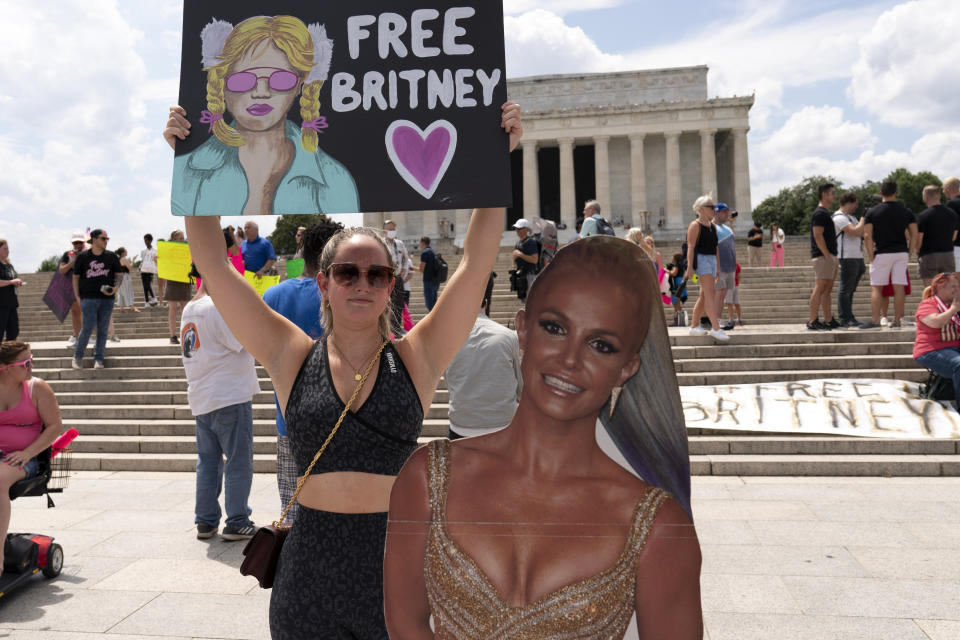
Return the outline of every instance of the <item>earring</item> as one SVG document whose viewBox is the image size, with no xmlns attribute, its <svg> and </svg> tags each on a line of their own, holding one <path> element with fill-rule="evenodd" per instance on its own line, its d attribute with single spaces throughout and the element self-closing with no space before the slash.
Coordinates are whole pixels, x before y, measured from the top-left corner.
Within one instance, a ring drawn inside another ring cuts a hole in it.
<svg viewBox="0 0 960 640">
<path fill-rule="evenodd" d="M 609 415 L 608 417 L 612 417 L 613 414 L 620 395 L 623 389 L 623 386 L 617 386 L 612 389 L 609 404 L 610 404 Z"/>
</svg>

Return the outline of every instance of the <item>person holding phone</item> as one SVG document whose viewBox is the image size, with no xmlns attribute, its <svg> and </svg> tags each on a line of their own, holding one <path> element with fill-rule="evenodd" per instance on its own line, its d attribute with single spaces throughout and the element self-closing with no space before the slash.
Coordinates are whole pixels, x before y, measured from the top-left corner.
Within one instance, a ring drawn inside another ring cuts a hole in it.
<svg viewBox="0 0 960 640">
<path fill-rule="evenodd" d="M 79 253 L 73 267 L 73 287 L 75 297 L 80 300 L 82 315 L 82 327 L 75 346 L 74 357 L 71 364 L 73 369 L 81 369 L 83 355 L 95 326 L 98 332 L 94 351 L 94 369 L 104 368 L 104 355 L 114 303 L 114 296 L 116 292 L 116 281 L 121 269 L 120 261 L 114 253 L 106 249 L 109 237 L 103 229 L 94 229 L 90 234 L 90 249 Z"/>
</svg>

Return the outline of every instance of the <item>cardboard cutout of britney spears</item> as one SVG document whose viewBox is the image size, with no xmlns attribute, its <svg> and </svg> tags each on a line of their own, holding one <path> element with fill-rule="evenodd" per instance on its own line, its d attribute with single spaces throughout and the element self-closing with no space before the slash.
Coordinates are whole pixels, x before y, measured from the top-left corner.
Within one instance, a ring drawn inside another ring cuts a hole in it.
<svg viewBox="0 0 960 640">
<path fill-rule="evenodd" d="M 244 215 L 359 211 L 357 186 L 349 170 L 319 147 L 319 135 L 328 124 L 320 114 L 319 92 L 330 71 L 333 45 L 321 24 L 306 25 L 297 17 L 282 15 L 272 17 L 254 16 L 235 25 L 214 18 L 201 32 L 203 65 L 207 75 L 207 109 L 201 113 L 200 123 L 209 125 L 210 138 L 194 150 L 175 157 L 172 211 L 175 215 Z M 300 127 L 286 117 L 298 96 L 302 123 Z"/>
</svg>

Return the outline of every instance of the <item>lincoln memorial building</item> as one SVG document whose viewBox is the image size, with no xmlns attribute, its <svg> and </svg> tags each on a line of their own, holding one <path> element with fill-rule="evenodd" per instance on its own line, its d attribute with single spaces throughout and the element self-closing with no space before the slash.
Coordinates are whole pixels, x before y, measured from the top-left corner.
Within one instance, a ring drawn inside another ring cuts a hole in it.
<svg viewBox="0 0 960 640">
<path fill-rule="evenodd" d="M 740 213 L 736 227 L 746 230 L 752 223 L 747 138 L 752 97 L 708 98 L 707 66 L 609 73 L 538 76 L 508 80 L 508 95 L 524 109 L 524 136 L 518 149 L 511 155 L 514 205 L 509 211 L 504 243 L 516 241 L 510 227 L 517 218 L 545 218 L 567 226 L 559 235 L 563 242 L 570 237 L 585 201 L 596 198 L 601 204 L 603 216 L 613 224 L 620 236 L 631 226 L 640 226 L 659 238 L 679 238 L 694 215 L 690 206 L 699 195 L 709 193 Z M 398 236 L 411 241 L 423 235 L 450 239 L 461 246 L 469 215 L 469 210 L 443 210 L 391 216 L 398 222 Z M 390 214 L 365 213 L 364 225 L 379 227 Z"/>
</svg>

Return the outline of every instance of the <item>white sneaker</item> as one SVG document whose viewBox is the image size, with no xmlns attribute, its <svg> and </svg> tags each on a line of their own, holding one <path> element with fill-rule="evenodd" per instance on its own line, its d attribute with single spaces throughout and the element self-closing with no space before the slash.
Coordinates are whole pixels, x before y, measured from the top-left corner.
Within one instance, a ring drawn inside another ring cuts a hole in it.
<svg viewBox="0 0 960 640">
<path fill-rule="evenodd" d="M 115 335 L 111 336 L 107 339 L 111 342 L 118 343 L 121 341 L 119 337 Z"/>
<path fill-rule="evenodd" d="M 880 325 L 884 327 L 888 326 L 889 322 L 888 318 L 887 317 L 883 317 L 880 321 Z"/>
<path fill-rule="evenodd" d="M 722 329 L 718 329 L 714 330 L 711 330 L 707 333 L 716 340 L 724 341 L 728 341 L 730 338 L 728 334 Z"/>
<path fill-rule="evenodd" d="M 708 331 L 701 326 L 691 327 L 688 333 L 693 336 L 700 336 L 707 335 Z"/>
<path fill-rule="evenodd" d="M 93 369 L 102 369 L 104 368 L 104 364 L 103 362 L 99 360 L 95 360 Z"/>
<path fill-rule="evenodd" d="M 67 348 L 71 348 L 75 347 L 77 339 L 76 336 L 71 335 L 69 339 L 68 338 Z"/>
<path fill-rule="evenodd" d="M 78 370 L 83 368 L 82 363 L 82 361 L 76 358 L 72 358 L 71 361 L 71 367 Z"/>
</svg>

